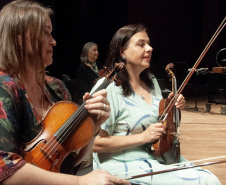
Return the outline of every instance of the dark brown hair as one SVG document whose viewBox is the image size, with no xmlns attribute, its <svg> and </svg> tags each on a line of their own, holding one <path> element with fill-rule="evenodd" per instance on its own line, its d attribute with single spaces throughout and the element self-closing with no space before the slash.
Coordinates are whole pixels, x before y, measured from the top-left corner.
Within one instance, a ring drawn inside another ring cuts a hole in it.
<svg viewBox="0 0 226 185">
<path fill-rule="evenodd" d="M 127 60 L 123 60 L 120 53 L 121 49 L 125 50 L 128 47 L 131 37 L 137 33 L 143 31 L 147 32 L 147 28 L 142 24 L 134 24 L 132 25 L 128 25 L 121 28 L 116 32 L 111 41 L 108 52 L 106 60 L 104 66 L 106 66 L 108 70 L 113 70 L 115 63 L 123 62 L 124 64 Z M 123 94 L 126 96 L 130 95 L 133 91 L 129 81 L 128 73 L 125 67 L 124 67 L 122 71 L 118 73 L 118 78 L 119 78 L 122 84 Z M 150 89 L 154 88 L 153 87 L 153 83 L 151 79 L 149 77 L 150 72 L 149 69 L 145 69 L 140 75 L 141 80 L 145 82 Z"/>
</svg>

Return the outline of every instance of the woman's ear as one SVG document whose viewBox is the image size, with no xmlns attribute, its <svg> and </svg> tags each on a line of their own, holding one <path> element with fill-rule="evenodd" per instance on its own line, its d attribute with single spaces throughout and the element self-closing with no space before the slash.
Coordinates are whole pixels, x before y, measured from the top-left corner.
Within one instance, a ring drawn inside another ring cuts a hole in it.
<svg viewBox="0 0 226 185">
<path fill-rule="evenodd" d="M 120 55 L 123 61 L 126 61 L 126 57 L 124 51 L 124 49 L 122 47 L 120 50 Z"/>
<path fill-rule="evenodd" d="M 124 48 L 122 46 L 120 49 L 120 56 L 123 57 L 124 55 Z"/>
</svg>

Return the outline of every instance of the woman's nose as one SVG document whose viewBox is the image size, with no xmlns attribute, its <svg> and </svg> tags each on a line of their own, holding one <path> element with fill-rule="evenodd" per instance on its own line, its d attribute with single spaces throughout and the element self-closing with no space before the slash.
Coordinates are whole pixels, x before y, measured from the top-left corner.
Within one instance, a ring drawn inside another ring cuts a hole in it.
<svg viewBox="0 0 226 185">
<path fill-rule="evenodd" d="M 52 37 L 50 42 L 52 46 L 56 46 L 56 44 L 57 44 L 55 39 Z"/>
<path fill-rule="evenodd" d="M 146 49 L 148 52 L 152 52 L 153 50 L 153 48 L 149 45 L 147 45 Z"/>
</svg>

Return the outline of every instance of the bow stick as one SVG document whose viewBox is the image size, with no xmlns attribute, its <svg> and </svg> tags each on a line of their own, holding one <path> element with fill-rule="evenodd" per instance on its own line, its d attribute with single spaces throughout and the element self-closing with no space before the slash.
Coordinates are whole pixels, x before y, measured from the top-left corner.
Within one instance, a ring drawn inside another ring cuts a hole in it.
<svg viewBox="0 0 226 185">
<path fill-rule="evenodd" d="M 126 178 L 124 179 L 127 180 L 133 179 L 137 178 L 144 177 L 146 176 L 159 174 L 164 173 L 175 171 L 187 169 L 198 167 L 210 165 L 222 163 L 225 163 L 226 162 L 226 158 L 225 160 L 222 160 L 213 162 L 205 163 L 194 165 L 180 167 L 176 168 L 163 170 L 154 172 L 147 173 L 145 174 L 137 175 Z"/>
<path fill-rule="evenodd" d="M 164 121 L 168 115 L 169 111 L 171 110 L 177 99 L 186 85 L 189 80 L 193 74 L 203 58 L 208 50 L 225 26 L 226 25 L 225 20 L 226 22 L 226 17 L 225 17 L 219 26 L 210 40 L 197 60 L 194 65 L 191 69 L 189 73 L 176 93 L 166 108 L 162 115 L 159 119 L 159 122 L 164 122 Z"/>
<path fill-rule="evenodd" d="M 226 158 L 226 155 L 222 156 L 221 156 L 209 158 L 197 160 L 192 161 L 188 161 L 180 163 L 176 163 L 168 165 L 166 165 L 164 166 L 171 167 L 182 165 L 185 165 L 189 163 L 194 163 L 206 161 L 210 160 L 214 160 L 224 158 Z M 138 172 L 142 172 L 148 170 L 153 170 L 154 168 L 145 168 L 147 169 L 144 169 L 133 171 L 126 172 L 114 174 L 116 176 L 124 174 L 134 173 Z M 162 167 L 158 167 L 160 168 L 155 168 L 155 169 L 155 170 L 160 169 L 162 169 Z"/>
</svg>

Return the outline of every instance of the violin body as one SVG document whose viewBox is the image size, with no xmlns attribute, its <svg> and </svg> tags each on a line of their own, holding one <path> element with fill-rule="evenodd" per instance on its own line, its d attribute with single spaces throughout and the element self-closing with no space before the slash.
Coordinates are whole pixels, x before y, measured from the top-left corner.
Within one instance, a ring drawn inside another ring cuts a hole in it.
<svg viewBox="0 0 226 185">
<path fill-rule="evenodd" d="M 27 162 L 46 170 L 56 172 L 61 172 L 61 169 L 68 172 L 68 166 L 72 167 L 79 165 L 86 153 L 86 149 L 90 151 L 90 147 L 86 147 L 93 138 L 95 128 L 93 120 L 89 115 L 88 111 L 85 107 L 85 102 L 79 107 L 74 103 L 67 101 L 62 101 L 55 104 L 49 109 L 45 118 L 41 121 L 42 129 L 38 136 L 28 143 L 24 144 L 24 151 L 22 155 L 26 162 Z M 114 68 L 105 78 L 103 82 L 94 92 L 94 93 L 102 89 L 105 89 L 111 82 L 115 80 L 117 75 L 118 71 L 122 69 L 124 65 L 123 63 L 116 63 Z M 66 160 L 70 163 L 65 168 L 61 166 Z"/>
<path fill-rule="evenodd" d="M 63 101 L 55 104 L 51 107 L 45 117 L 42 121 L 42 129 L 38 136 L 30 142 L 24 145 L 24 152 L 23 157 L 25 161 L 46 170 L 56 172 L 60 172 L 60 167 L 65 158 L 72 153 L 74 157 L 74 162 L 80 160 L 76 157 L 81 149 L 88 144 L 93 137 L 94 133 L 94 124 L 92 118 L 89 116 L 87 116 L 78 123 L 77 123 L 76 127 L 70 129 L 70 134 L 66 134 L 63 141 L 59 139 L 61 137 L 57 137 L 60 128 L 64 127 L 67 122 L 73 114 L 78 108 L 77 104 L 67 101 Z"/>
<path fill-rule="evenodd" d="M 180 132 L 179 134 L 180 120 L 180 110 L 176 108 L 174 104 L 175 104 L 176 99 L 175 95 L 177 91 L 177 84 L 175 74 L 170 70 L 175 66 L 171 63 L 166 66 L 166 71 L 171 79 L 172 83 L 172 91 L 174 95 L 174 97 L 172 98 L 162 99 L 159 104 L 159 118 L 160 116 L 159 122 L 163 124 L 165 127 L 166 134 L 163 134 L 158 141 L 155 142 L 152 146 L 151 150 L 156 158 L 160 163 L 169 164 L 179 163 L 180 161 L 180 144 L 179 140 Z"/>
<path fill-rule="evenodd" d="M 152 145 L 153 149 L 152 150 L 157 160 L 161 163 L 168 164 L 172 164 L 180 162 L 180 146 L 179 137 L 177 134 L 177 124 L 174 119 L 174 113 L 175 109 L 171 109 L 173 110 L 169 112 L 167 117 L 166 120 L 164 120 L 163 124 L 165 127 L 166 134 L 163 134 L 158 141 Z M 159 115 L 162 115 L 165 109 L 168 105 L 170 103 L 171 99 L 167 98 L 169 99 L 162 99 L 159 104 Z"/>
</svg>

